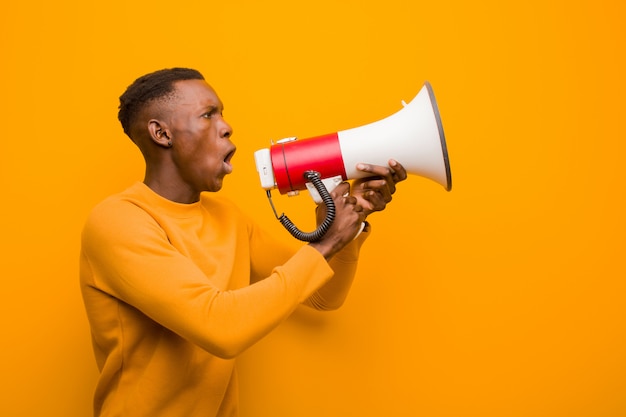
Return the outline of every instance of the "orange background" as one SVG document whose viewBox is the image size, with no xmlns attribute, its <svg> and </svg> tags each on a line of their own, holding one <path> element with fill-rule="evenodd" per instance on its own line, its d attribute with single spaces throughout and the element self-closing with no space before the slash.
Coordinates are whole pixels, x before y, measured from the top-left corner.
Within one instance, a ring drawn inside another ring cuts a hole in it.
<svg viewBox="0 0 626 417">
<path fill-rule="evenodd" d="M 163 67 L 184 66 L 199 68 L 222 97 L 239 149 L 224 191 L 266 226 L 290 239 L 273 217 L 255 171 L 252 152 L 286 136 L 305 137 L 362 125 L 398 111 L 402 100 L 411 100 L 426 79 L 433 85 L 442 116 L 452 165 L 453 190 L 448 194 L 436 183 L 414 176 L 402 185 L 387 212 L 371 216 L 374 232 L 363 252 L 359 278 L 344 309 L 326 314 L 301 311 L 240 358 L 242 416 L 542 416 L 626 416 L 625 149 L 625 6 L 619 1 L 380 1 L 365 0 L 186 2 L 145 1 L 5 3 L 0 19 L 2 115 L 0 145 L 2 259 L 0 416 L 88 416 L 97 373 L 77 282 L 78 236 L 87 213 L 98 201 L 142 178 L 144 161 L 116 123 L 117 98 L 135 77 Z M 275 195 L 275 204 L 306 228 L 313 202 L 305 194 L 293 199 Z"/>
</svg>

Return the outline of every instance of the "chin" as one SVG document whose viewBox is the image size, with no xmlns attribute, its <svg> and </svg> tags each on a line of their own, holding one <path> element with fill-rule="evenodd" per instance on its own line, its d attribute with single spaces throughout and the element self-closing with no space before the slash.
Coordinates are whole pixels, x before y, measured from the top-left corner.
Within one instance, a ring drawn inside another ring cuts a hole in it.
<svg viewBox="0 0 626 417">
<path fill-rule="evenodd" d="M 223 187 L 223 180 L 220 179 L 211 184 L 210 184 L 206 187 L 206 191 L 209 192 L 216 192 L 220 191 Z"/>
</svg>

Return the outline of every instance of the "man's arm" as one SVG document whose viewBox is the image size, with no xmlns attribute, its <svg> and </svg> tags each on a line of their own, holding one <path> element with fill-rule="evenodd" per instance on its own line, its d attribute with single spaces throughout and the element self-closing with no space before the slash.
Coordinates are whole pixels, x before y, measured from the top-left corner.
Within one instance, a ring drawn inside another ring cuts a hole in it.
<svg viewBox="0 0 626 417">
<path fill-rule="evenodd" d="M 362 245 L 369 235 L 369 230 L 370 226 L 367 224 L 363 231 L 357 238 L 334 256 L 329 262 L 329 264 L 334 273 L 332 279 L 325 284 L 310 297 L 306 300 L 304 304 L 315 309 L 327 311 L 335 310 L 341 307 L 347 297 L 356 274 L 360 249 Z"/>
<path fill-rule="evenodd" d="M 342 306 L 349 292 L 356 273 L 359 254 L 361 246 L 369 234 L 371 227 L 367 221 L 362 233 L 352 242 L 346 246 L 331 259 L 329 263 L 334 272 L 333 278 L 306 300 L 305 304 L 319 310 L 334 310 Z M 406 179 L 407 174 L 403 166 L 394 160 L 389 160 L 389 167 L 361 164 L 359 169 L 371 175 L 366 178 L 355 181 L 352 187 L 352 196 L 357 199 L 359 205 L 364 208 L 366 216 L 374 212 L 384 210 L 395 192 L 397 183 Z M 318 206 L 317 215 L 318 224 L 322 221 L 325 215 L 324 206 Z"/>
<path fill-rule="evenodd" d="M 228 281 L 229 270 L 215 265 L 215 276 L 207 276 L 193 261 L 172 245 L 163 229 L 148 213 L 133 204 L 117 204 L 112 207 L 96 210 L 85 226 L 82 243 L 83 258 L 81 274 L 90 302 L 112 297 L 135 308 L 154 321 L 196 344 L 214 355 L 225 358 L 233 358 L 266 335 L 285 319 L 296 308 L 332 277 L 333 273 L 326 260 L 328 254 L 306 244 L 285 262 L 276 266 L 265 279 L 238 289 L 222 290 L 213 283 Z M 338 198 L 336 203 L 339 228 L 333 228 L 325 238 L 331 240 L 323 247 L 341 250 L 341 242 L 349 242 L 358 229 L 362 216 L 351 203 Z M 243 228 L 238 239 L 248 239 Z"/>
</svg>

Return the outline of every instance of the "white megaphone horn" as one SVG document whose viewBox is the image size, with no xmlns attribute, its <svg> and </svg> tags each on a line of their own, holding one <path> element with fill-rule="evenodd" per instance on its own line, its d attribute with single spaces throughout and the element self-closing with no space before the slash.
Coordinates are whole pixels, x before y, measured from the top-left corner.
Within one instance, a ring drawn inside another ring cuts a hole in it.
<svg viewBox="0 0 626 417">
<path fill-rule="evenodd" d="M 450 191 L 452 185 L 449 159 L 441 120 L 432 88 L 427 81 L 415 98 L 396 113 L 382 120 L 362 126 L 325 135 L 305 139 L 287 138 L 278 141 L 269 148 L 256 151 L 254 156 L 261 183 L 271 201 L 270 191 L 277 188 L 281 194 L 295 194 L 307 188 L 316 202 L 327 202 L 330 196 L 323 196 L 342 181 L 365 177 L 369 174 L 356 170 L 357 163 L 364 163 L 386 166 L 391 158 L 401 163 L 408 173 L 431 179 Z M 308 241 L 319 240 L 325 232 L 297 235 L 295 226 L 282 224 L 297 238 Z M 320 182 L 324 185 L 320 193 Z"/>
</svg>

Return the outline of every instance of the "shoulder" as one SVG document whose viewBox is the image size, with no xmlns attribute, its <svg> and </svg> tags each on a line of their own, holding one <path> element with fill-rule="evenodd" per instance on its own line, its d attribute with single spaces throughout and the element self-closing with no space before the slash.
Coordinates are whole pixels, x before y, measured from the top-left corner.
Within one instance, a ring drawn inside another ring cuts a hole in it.
<svg viewBox="0 0 626 417">
<path fill-rule="evenodd" d="M 109 196 L 95 206 L 91 211 L 87 220 L 88 224 L 95 222 L 99 223 L 104 222 L 110 223 L 116 220 L 120 221 L 125 219 L 129 216 L 132 220 L 136 217 L 143 217 L 146 213 L 145 204 L 141 203 L 141 196 L 136 192 L 137 184 L 122 192 Z"/>
<path fill-rule="evenodd" d="M 85 222 L 82 233 L 82 238 L 83 244 L 90 242 L 98 242 L 101 244 L 122 240 L 126 237 L 134 239 L 140 238 L 142 234 L 149 230 L 153 233 L 160 233 L 159 225 L 142 204 L 138 204 L 131 191 L 132 187 L 130 189 L 118 194 L 113 195 L 103 200 L 92 209 Z"/>
</svg>

